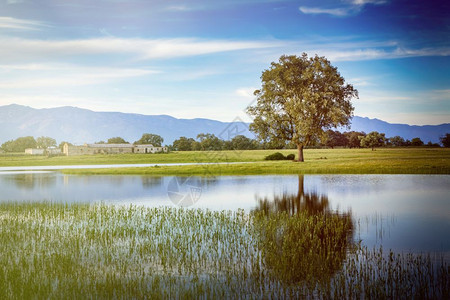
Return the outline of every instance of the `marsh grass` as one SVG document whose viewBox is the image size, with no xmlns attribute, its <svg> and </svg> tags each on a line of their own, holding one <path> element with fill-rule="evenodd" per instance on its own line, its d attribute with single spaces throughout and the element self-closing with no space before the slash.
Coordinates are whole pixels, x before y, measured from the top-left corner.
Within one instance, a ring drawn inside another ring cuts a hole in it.
<svg viewBox="0 0 450 300">
<path fill-rule="evenodd" d="M 423 298 L 448 298 L 449 270 L 445 262 L 435 265 L 424 255 L 386 253 L 381 249 L 368 249 L 348 240 L 348 233 L 353 227 L 347 217 L 301 214 L 289 216 L 285 213 L 269 214 L 223 211 L 219 212 L 196 209 L 168 208 L 149 208 L 129 206 L 35 203 L 24 204 L 2 203 L 0 209 L 0 299 L 154 298 L 159 299 L 196 298 L 297 298 L 301 297 L 334 298 L 408 298 L 413 296 Z"/>
</svg>

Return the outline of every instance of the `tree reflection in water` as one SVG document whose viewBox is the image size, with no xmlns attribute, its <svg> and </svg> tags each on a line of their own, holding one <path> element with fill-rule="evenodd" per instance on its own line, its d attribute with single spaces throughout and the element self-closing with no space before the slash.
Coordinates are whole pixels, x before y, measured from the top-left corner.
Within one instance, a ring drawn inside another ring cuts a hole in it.
<svg viewBox="0 0 450 300">
<path fill-rule="evenodd" d="M 255 216 L 256 232 L 260 242 L 260 250 L 263 256 L 263 262 L 273 275 L 285 283 L 292 284 L 304 284 L 314 288 L 316 284 L 327 285 L 335 273 L 342 269 L 348 250 L 352 244 L 353 236 L 353 224 L 350 212 L 346 213 L 333 212 L 329 207 L 328 196 L 315 193 L 304 193 L 304 177 L 299 174 L 298 194 L 291 194 L 285 193 L 281 196 L 275 196 L 271 199 L 265 198 L 258 199 L 260 205 L 252 212 Z"/>
</svg>

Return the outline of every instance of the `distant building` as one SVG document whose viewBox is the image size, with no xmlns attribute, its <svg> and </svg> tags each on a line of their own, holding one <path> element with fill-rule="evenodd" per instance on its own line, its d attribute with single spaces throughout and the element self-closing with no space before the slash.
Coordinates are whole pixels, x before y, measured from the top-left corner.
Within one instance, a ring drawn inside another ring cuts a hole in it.
<svg viewBox="0 0 450 300">
<path fill-rule="evenodd" d="M 110 154 L 133 153 L 149 153 L 166 152 L 168 151 L 167 147 L 156 147 L 150 144 L 148 145 L 119 144 L 85 144 L 82 146 L 76 146 L 70 145 L 66 143 L 63 147 L 63 153 L 67 156 L 82 155 L 105 154 Z"/>
<path fill-rule="evenodd" d="M 25 149 L 25 154 L 34 155 L 43 155 L 44 153 L 44 149 L 40 148 L 29 148 Z"/>
<path fill-rule="evenodd" d="M 34 155 L 42 155 L 46 154 L 51 155 L 58 155 L 62 153 L 62 152 L 60 148 L 47 148 L 46 150 L 42 148 L 29 148 L 25 149 L 25 154 Z"/>
</svg>

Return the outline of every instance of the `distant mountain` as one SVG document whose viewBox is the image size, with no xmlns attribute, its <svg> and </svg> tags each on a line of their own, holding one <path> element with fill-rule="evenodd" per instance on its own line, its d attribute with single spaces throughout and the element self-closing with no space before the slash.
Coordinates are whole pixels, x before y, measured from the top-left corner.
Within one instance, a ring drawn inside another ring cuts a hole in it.
<svg viewBox="0 0 450 300">
<path fill-rule="evenodd" d="M 253 134 L 248 130 L 248 125 L 239 120 L 232 122 L 223 122 L 207 119 L 179 119 L 166 115 L 147 115 L 112 112 L 96 112 L 74 107 L 63 107 L 47 109 L 35 109 L 30 107 L 12 104 L 14 105 L 0 106 L 0 143 L 23 136 L 49 136 L 57 140 L 57 142 L 68 141 L 77 144 L 91 143 L 102 140 L 106 141 L 109 138 L 119 136 L 130 142 L 136 141 L 145 133 L 154 133 L 163 136 L 165 144 L 170 144 L 181 136 L 191 137 L 195 138 L 199 133 L 212 133 L 225 140 L 237 134 L 242 134 L 254 138 Z M 363 118 L 355 116 L 352 122 L 351 130 L 368 132 L 377 131 L 385 133 L 387 137 L 399 135 L 406 139 L 411 139 L 419 136 L 425 143 L 429 141 L 439 142 L 439 137 L 450 131 L 450 124 L 446 124 L 430 126 L 412 126 L 404 124 L 392 124 L 376 119 Z"/>
</svg>

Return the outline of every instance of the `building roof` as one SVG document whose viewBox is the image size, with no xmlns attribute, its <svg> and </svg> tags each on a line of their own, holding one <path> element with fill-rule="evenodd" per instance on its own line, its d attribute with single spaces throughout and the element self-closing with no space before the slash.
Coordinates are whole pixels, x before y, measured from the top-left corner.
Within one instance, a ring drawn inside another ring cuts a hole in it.
<svg viewBox="0 0 450 300">
<path fill-rule="evenodd" d="M 151 144 L 137 144 L 133 146 L 140 148 L 141 147 L 149 148 L 150 147 L 154 148 L 155 147 Z"/>
<path fill-rule="evenodd" d="M 131 144 L 86 144 L 87 147 L 96 148 L 133 148 L 133 145 Z"/>
</svg>

